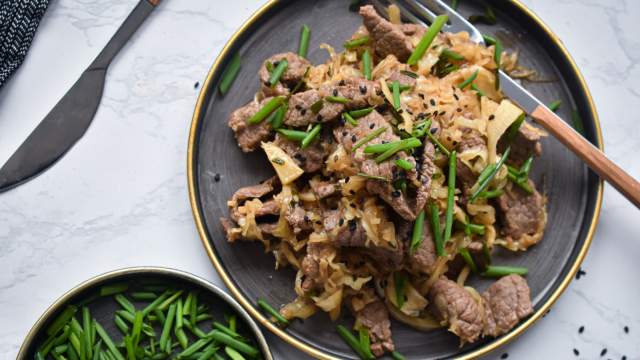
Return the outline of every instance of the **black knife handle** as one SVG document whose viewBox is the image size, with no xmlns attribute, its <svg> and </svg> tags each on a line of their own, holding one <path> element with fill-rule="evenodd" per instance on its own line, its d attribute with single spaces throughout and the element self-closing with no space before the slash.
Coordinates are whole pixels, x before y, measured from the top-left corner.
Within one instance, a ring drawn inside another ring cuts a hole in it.
<svg viewBox="0 0 640 360">
<path fill-rule="evenodd" d="M 131 37 L 146 19 L 153 10 L 160 2 L 160 0 L 140 0 L 140 1 L 122 24 L 114 35 L 89 67 L 89 70 L 102 70 L 108 68 L 111 62 Z"/>
</svg>

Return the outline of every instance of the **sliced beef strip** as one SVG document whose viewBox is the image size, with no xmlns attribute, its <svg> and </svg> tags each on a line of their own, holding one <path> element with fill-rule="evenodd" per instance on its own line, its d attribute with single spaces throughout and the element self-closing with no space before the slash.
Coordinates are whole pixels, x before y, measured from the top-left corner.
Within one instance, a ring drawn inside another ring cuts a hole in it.
<svg viewBox="0 0 640 360">
<path fill-rule="evenodd" d="M 232 196 L 231 201 L 238 204 L 242 201 L 253 198 L 261 198 L 268 194 L 277 190 L 279 186 L 279 180 L 275 175 L 259 184 L 243 187 L 237 190 Z"/>
<path fill-rule="evenodd" d="M 305 172 L 310 173 L 316 172 L 322 169 L 325 158 L 329 155 L 331 150 L 330 146 L 327 142 L 322 140 L 316 141 L 306 148 L 302 149 L 299 143 L 289 140 L 277 133 L 275 139 L 274 143 L 283 150 L 293 159 L 296 164 L 302 168 Z"/>
<path fill-rule="evenodd" d="M 321 123 L 333 121 L 338 119 L 342 112 L 348 110 L 362 108 L 379 104 L 383 101 L 379 93 L 380 89 L 377 83 L 363 79 L 351 79 L 338 81 L 331 84 L 324 85 L 317 89 L 312 89 L 294 94 L 289 101 L 289 107 L 284 120 L 285 124 L 294 127 L 303 127 L 315 123 Z M 324 100 L 328 96 L 334 96 L 343 97 L 350 100 L 347 104 L 331 102 Z M 312 109 L 313 105 L 320 101 L 322 101 L 322 106 L 316 113 Z"/>
<path fill-rule="evenodd" d="M 291 226 L 296 234 L 302 231 L 313 230 L 312 214 L 313 213 L 309 212 L 298 203 L 294 204 L 290 204 L 285 214 L 285 218 Z"/>
<path fill-rule="evenodd" d="M 518 322 L 533 313 L 533 309 L 530 297 L 530 290 L 525 279 L 518 275 L 512 274 L 502 278 L 493 283 L 482 295 L 485 305 L 486 320 L 483 334 L 495 337 L 506 333 L 512 329 Z"/>
<path fill-rule="evenodd" d="M 428 220 L 425 220 L 424 225 L 424 230 L 423 239 L 417 249 L 413 252 L 410 251 L 410 247 L 413 230 L 413 223 L 402 221 L 398 227 L 397 236 L 404 241 L 401 241 L 404 243 L 406 260 L 406 265 L 411 272 L 430 275 L 434 269 L 437 258 L 434 241 L 432 237 L 431 228 Z"/>
<path fill-rule="evenodd" d="M 382 17 L 377 13 L 372 5 L 361 6 L 359 13 L 363 18 L 363 22 L 374 42 L 375 52 L 380 58 L 384 58 L 389 54 L 395 55 L 398 60 L 402 62 L 406 62 L 412 52 L 413 48 L 409 38 L 405 33 L 403 27 L 400 25 L 393 24 Z"/>
<path fill-rule="evenodd" d="M 459 159 L 457 159 L 456 166 L 456 181 L 458 185 L 462 190 L 462 193 L 460 194 L 459 201 L 461 204 L 466 205 L 468 199 L 471 195 L 471 190 L 477 180 L 477 177 L 470 168 Z"/>
<path fill-rule="evenodd" d="M 229 242 L 233 242 L 242 239 L 242 237 L 241 233 L 232 231 L 235 228 L 237 228 L 237 224 L 231 220 L 227 218 L 221 218 L 219 219 L 225 233 L 226 237 Z"/>
<path fill-rule="evenodd" d="M 540 193 L 535 189 L 535 184 L 529 179 L 529 185 L 533 190 L 533 194 L 529 194 L 517 186 L 510 182 L 505 186 L 503 194 L 497 198 L 498 214 L 502 224 L 501 230 L 502 234 L 514 240 L 520 239 L 523 235 L 527 234 L 531 235 L 536 233 L 541 226 L 541 222 L 544 222 L 544 199 Z"/>
<path fill-rule="evenodd" d="M 270 215 L 279 215 L 280 211 L 280 206 L 278 202 L 274 199 L 269 199 L 263 203 L 262 207 L 255 212 L 255 217 L 258 221 L 262 217 Z M 232 220 L 236 222 L 243 216 L 238 212 L 238 207 L 232 207 L 230 210 L 230 215 Z"/>
<path fill-rule="evenodd" d="M 253 101 L 238 109 L 231 113 L 228 120 L 228 125 L 234 132 L 235 137 L 240 148 L 245 152 L 250 152 L 255 150 L 260 147 L 261 142 L 266 141 L 271 137 L 271 127 L 265 120 L 259 123 L 254 125 L 248 123 L 247 120 L 252 116 L 267 102 L 272 98 L 266 98 L 260 102 Z"/>
<path fill-rule="evenodd" d="M 391 83 L 395 81 L 398 81 L 400 85 L 411 86 L 411 87 L 415 86 L 416 82 L 416 79 L 412 77 L 402 73 L 399 71 L 394 71 L 388 78 L 386 82 Z"/>
<path fill-rule="evenodd" d="M 288 67 L 281 77 L 279 82 L 272 88 L 269 83 L 270 74 L 265 65 L 261 66 L 259 72 L 259 76 L 262 87 L 262 91 L 265 96 L 269 96 L 288 95 L 290 91 L 298 82 L 302 80 L 307 68 L 311 66 L 310 62 L 297 54 L 290 52 L 275 54 L 266 60 L 265 63 L 269 62 L 273 64 L 275 69 L 278 62 L 285 58 L 288 62 Z"/>
<path fill-rule="evenodd" d="M 304 276 L 301 286 L 304 291 L 307 292 L 322 285 L 319 280 L 320 272 L 319 264 L 320 260 L 328 256 L 334 251 L 331 245 L 326 243 L 308 243 L 306 248 L 307 252 L 301 263 L 301 269 Z"/>
<path fill-rule="evenodd" d="M 319 199 L 323 199 L 333 195 L 340 191 L 340 187 L 339 184 L 329 181 L 322 180 L 318 179 L 311 179 L 309 182 L 311 189 L 315 195 Z"/>
<path fill-rule="evenodd" d="M 480 306 L 475 300 L 469 292 L 455 282 L 443 277 L 435 282 L 429 292 L 430 309 L 435 316 L 440 320 L 445 322 L 448 326 L 450 331 L 457 335 L 463 343 L 476 341 L 482 333 L 483 327 L 483 318 Z"/>
<path fill-rule="evenodd" d="M 356 320 L 363 326 L 368 329 L 371 342 L 371 351 L 377 356 L 383 356 L 385 352 L 389 352 L 394 351 L 394 344 L 392 338 L 389 314 L 385 305 L 381 300 L 377 299 L 376 300 L 368 304 L 363 308 L 355 313 Z"/>
<path fill-rule="evenodd" d="M 462 131 L 462 138 L 460 142 L 457 146 L 458 153 L 461 153 L 471 149 L 475 149 L 482 148 L 486 149 L 487 147 L 486 142 L 482 136 L 477 130 L 469 128 L 464 128 Z"/>
<path fill-rule="evenodd" d="M 542 148 L 540 141 L 541 137 L 540 135 L 533 126 L 527 123 L 523 123 L 514 137 L 512 141 L 510 155 L 506 162 L 510 165 L 520 167 L 530 156 L 541 156 Z M 502 137 L 498 143 L 498 149 L 502 154 L 508 145 L 506 137 Z"/>
<path fill-rule="evenodd" d="M 361 146 L 351 154 L 355 164 L 359 167 L 361 172 L 372 176 L 385 177 L 389 182 L 371 179 L 367 181 L 366 187 L 369 192 L 377 195 L 393 208 L 401 217 L 408 221 L 415 220 L 417 214 L 424 206 L 428 198 L 431 175 L 427 172 L 432 171 L 433 165 L 428 156 L 423 156 L 421 164 L 417 164 L 421 173 L 419 175 L 416 167 L 408 171 L 401 170 L 395 165 L 394 160 L 403 159 L 416 165 L 416 158 L 403 152 L 399 152 L 392 158 L 379 164 L 375 162 L 374 158 L 366 155 L 364 151 L 365 146 Z M 391 125 L 376 110 L 366 116 L 359 119 L 357 126 L 347 125 L 335 128 L 334 135 L 347 151 L 351 152 L 354 145 L 372 131 L 384 127 L 388 129 L 380 135 L 366 144 L 371 145 L 401 140 L 398 136 L 393 133 Z M 412 190 L 405 193 L 394 189 L 391 182 L 405 177 Z"/>
</svg>

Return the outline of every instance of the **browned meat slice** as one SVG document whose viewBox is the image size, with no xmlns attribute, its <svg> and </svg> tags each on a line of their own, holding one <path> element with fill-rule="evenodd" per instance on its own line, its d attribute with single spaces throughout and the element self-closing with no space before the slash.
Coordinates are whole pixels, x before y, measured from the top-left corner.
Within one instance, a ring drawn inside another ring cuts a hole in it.
<svg viewBox="0 0 640 360">
<path fill-rule="evenodd" d="M 377 300 L 368 304 L 355 314 L 356 321 L 366 328 L 368 329 L 371 341 L 371 351 L 377 356 L 382 356 L 386 352 L 394 351 L 394 344 L 391 335 L 391 329 L 388 310 L 383 302 L 377 299 Z"/>
<path fill-rule="evenodd" d="M 403 242 L 406 249 L 406 260 L 408 268 L 414 273 L 425 274 L 429 275 L 433 271 L 437 258 L 434 241 L 432 237 L 431 228 L 428 220 L 425 219 L 423 240 L 415 251 L 411 252 L 410 247 L 413 229 L 413 223 L 402 221 L 398 229 L 397 233 L 400 239 L 403 239 Z"/>
<path fill-rule="evenodd" d="M 333 251 L 332 245 L 325 243 L 309 243 L 306 248 L 307 252 L 301 263 L 301 269 L 304 276 L 301 287 L 306 292 L 307 292 L 321 285 L 322 285 L 319 277 L 321 276 L 319 264 L 320 260 L 329 256 Z"/>
<path fill-rule="evenodd" d="M 255 213 L 256 219 L 266 216 L 271 215 L 278 215 L 280 212 L 280 206 L 278 202 L 273 199 L 270 199 L 265 202 L 262 205 Z M 240 214 L 237 206 L 235 206 L 230 209 L 230 215 L 232 220 L 236 222 L 243 216 Z"/>
<path fill-rule="evenodd" d="M 261 142 L 269 139 L 271 135 L 271 127 L 265 120 L 259 123 L 254 125 L 248 123 L 247 120 L 257 112 L 271 98 L 267 98 L 259 102 L 253 101 L 238 109 L 231 113 L 228 120 L 228 125 L 233 131 L 239 146 L 244 152 L 250 152 L 256 149 L 260 146 Z"/>
<path fill-rule="evenodd" d="M 541 156 L 542 148 L 540 142 L 541 137 L 539 132 L 531 125 L 527 123 L 523 123 L 516 135 L 512 140 L 510 156 L 507 160 L 508 165 L 521 166 L 530 156 Z M 498 150 L 503 153 L 507 146 L 506 137 L 502 137 L 498 144 Z"/>
<path fill-rule="evenodd" d="M 470 168 L 460 160 L 457 158 L 456 167 L 456 182 L 458 183 L 458 187 L 462 189 L 462 193 L 460 194 L 459 201 L 463 205 L 467 203 L 468 199 L 471 195 L 471 190 L 477 180 L 476 176 Z"/>
<path fill-rule="evenodd" d="M 313 213 L 306 210 L 298 203 L 290 204 L 285 214 L 285 218 L 292 227 L 296 234 L 300 232 L 313 229 L 313 224 L 312 220 Z"/>
<path fill-rule="evenodd" d="M 463 135 L 461 141 L 457 146 L 457 150 L 459 154 L 460 153 L 473 149 L 486 149 L 486 142 L 482 136 L 477 130 L 469 128 L 464 128 L 462 131 Z"/>
<path fill-rule="evenodd" d="M 324 85 L 318 89 L 313 89 L 294 94 L 289 101 L 289 108 L 285 117 L 285 124 L 295 127 L 302 127 L 314 123 L 319 123 L 333 121 L 337 119 L 343 111 L 353 109 L 363 108 L 370 105 L 376 105 L 382 102 L 382 98 L 378 95 L 379 89 L 379 85 L 374 82 L 361 79 L 350 79 L 348 80 L 342 80 L 329 85 Z M 345 104 L 332 102 L 324 100 L 327 96 L 334 96 L 346 98 L 350 100 Z"/>
<path fill-rule="evenodd" d="M 393 83 L 391 82 L 397 81 L 402 85 L 414 87 L 416 83 L 416 78 L 414 78 L 399 71 L 396 71 L 392 73 L 391 74 L 387 80 L 388 83 Z"/>
<path fill-rule="evenodd" d="M 312 173 L 320 170 L 324 163 L 325 157 L 327 157 L 331 151 L 330 144 L 323 140 L 316 141 L 308 147 L 304 149 L 301 148 L 299 143 L 287 139 L 279 134 L 276 133 L 275 144 L 285 151 L 295 162 L 299 166 L 307 173 Z"/>
<path fill-rule="evenodd" d="M 307 60 L 292 52 L 288 52 L 286 53 L 276 54 L 267 59 L 259 71 L 259 76 L 262 86 L 262 93 L 266 96 L 288 95 L 290 91 L 298 82 L 302 80 L 308 67 L 312 66 Z M 271 63 L 275 69 L 279 61 L 287 59 L 288 65 L 287 69 L 282 75 L 279 82 L 272 87 L 270 86 L 269 81 L 270 74 L 266 66 L 266 63 Z"/>
<path fill-rule="evenodd" d="M 423 156 L 422 162 L 418 166 L 420 175 L 415 167 L 408 171 L 401 170 L 395 165 L 394 160 L 403 159 L 416 165 L 416 158 L 403 152 L 399 152 L 387 161 L 377 164 L 372 156 L 367 156 L 364 152 L 365 145 L 357 149 L 351 156 L 362 173 L 387 179 L 389 181 L 376 180 L 372 179 L 367 181 L 366 187 L 369 192 L 377 195 L 387 203 L 403 218 L 408 221 L 414 220 L 419 210 L 423 208 L 428 198 L 428 193 L 433 166 L 429 156 Z M 357 126 L 344 126 L 335 128 L 334 135 L 347 151 L 351 151 L 354 145 L 368 134 L 380 128 L 388 128 L 380 136 L 370 141 L 367 145 L 386 143 L 401 140 L 398 136 L 393 133 L 391 125 L 376 110 L 358 120 Z M 404 192 L 394 189 L 392 182 L 405 179 L 409 186 L 408 191 Z"/>
<path fill-rule="evenodd" d="M 231 199 L 232 202 L 238 204 L 242 201 L 247 199 L 256 198 L 261 198 L 266 195 L 270 193 L 275 191 L 279 186 L 279 179 L 275 176 L 270 178 L 259 184 L 240 188 L 233 195 Z"/>
<path fill-rule="evenodd" d="M 513 274 L 502 278 L 492 284 L 482 295 L 485 303 L 486 321 L 484 330 L 484 334 L 496 337 L 506 333 L 510 330 L 521 320 L 530 315 L 533 311 L 530 296 L 530 290 L 525 279 L 518 275 Z"/>
<path fill-rule="evenodd" d="M 434 315 L 440 320 L 444 322 L 448 325 L 450 331 L 457 335 L 463 343 L 476 341 L 481 335 L 483 328 L 483 319 L 480 306 L 475 300 L 469 292 L 455 282 L 443 277 L 434 283 L 429 292 L 430 308 Z"/>
<path fill-rule="evenodd" d="M 402 26 L 393 24 L 382 17 L 376 11 L 372 5 L 367 5 L 360 8 L 360 14 L 363 18 L 363 22 L 374 41 L 375 52 L 379 57 L 384 58 L 388 55 L 392 54 L 402 62 L 406 62 L 412 52 L 413 48 L 409 38 L 404 32 Z"/>
<path fill-rule="evenodd" d="M 419 25 L 416 24 L 406 23 L 405 24 L 401 24 L 399 25 L 401 29 L 405 35 L 410 36 L 417 35 L 415 36 L 421 37 L 426 30 L 427 29 L 423 26 Z"/>
<path fill-rule="evenodd" d="M 359 221 L 355 219 L 350 219 L 352 220 L 344 221 L 344 225 L 338 231 L 335 238 L 335 242 L 341 247 L 365 247 L 365 245 L 367 238 L 366 232 Z"/>
<path fill-rule="evenodd" d="M 317 179 L 310 179 L 310 185 L 311 189 L 318 199 L 323 199 L 327 197 L 331 196 L 337 193 L 340 189 L 339 184 L 328 181 Z"/>
<path fill-rule="evenodd" d="M 533 190 L 533 194 L 529 194 L 517 186 L 510 182 L 505 187 L 504 194 L 497 198 L 498 212 L 503 226 L 501 230 L 506 237 L 515 240 L 520 239 L 524 234 L 532 235 L 538 232 L 544 225 L 545 218 L 544 211 L 544 199 L 540 193 L 535 189 L 535 184 L 529 179 L 529 185 Z"/>
<path fill-rule="evenodd" d="M 229 219 L 225 218 L 219 218 L 220 222 L 225 232 L 226 237 L 229 242 L 233 242 L 241 239 L 242 237 L 241 233 L 236 231 L 232 230 L 237 227 L 236 223 Z"/>
</svg>

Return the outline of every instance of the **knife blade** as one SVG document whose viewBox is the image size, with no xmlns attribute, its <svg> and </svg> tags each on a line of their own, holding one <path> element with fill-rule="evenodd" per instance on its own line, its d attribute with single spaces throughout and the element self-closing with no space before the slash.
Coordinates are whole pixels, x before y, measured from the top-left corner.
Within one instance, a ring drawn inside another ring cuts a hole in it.
<svg viewBox="0 0 640 360">
<path fill-rule="evenodd" d="M 104 48 L 71 88 L 32 132 L 3 166 L 0 170 L 0 193 L 6 191 L 32 179 L 46 170 L 66 154 L 73 146 L 86 132 L 91 123 L 100 103 L 104 87 L 106 72 L 111 62 L 130 38 L 160 2 L 160 0 L 141 0 L 136 6 Z"/>
</svg>

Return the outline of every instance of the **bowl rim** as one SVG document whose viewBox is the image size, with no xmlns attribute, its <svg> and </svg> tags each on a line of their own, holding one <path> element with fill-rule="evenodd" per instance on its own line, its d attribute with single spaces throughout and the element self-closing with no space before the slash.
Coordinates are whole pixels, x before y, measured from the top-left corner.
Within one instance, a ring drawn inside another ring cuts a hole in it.
<svg viewBox="0 0 640 360">
<path fill-rule="evenodd" d="M 37 320 L 28 333 L 20 348 L 16 358 L 19 360 L 26 359 L 27 354 L 39 334 L 48 320 L 53 316 L 74 297 L 91 288 L 99 285 L 107 281 L 117 279 L 124 276 L 140 275 L 167 276 L 177 278 L 192 284 L 203 287 L 232 307 L 235 312 L 249 325 L 250 329 L 258 344 L 257 344 L 266 360 L 274 360 L 267 342 L 260 328 L 256 322 L 238 302 L 226 292 L 216 285 L 201 277 L 185 271 L 165 267 L 153 266 L 140 266 L 123 268 L 103 273 L 88 279 L 75 286 L 66 292 L 52 303 Z"/>
<path fill-rule="evenodd" d="M 209 240 L 199 202 L 195 170 L 197 166 L 197 148 L 201 116 L 206 109 L 207 98 L 216 73 L 221 70 L 225 59 L 245 32 L 257 21 L 283 0 L 268 0 L 265 4 L 258 8 L 234 33 L 221 50 L 210 69 L 202 86 L 195 106 L 188 140 L 187 159 L 187 174 L 189 197 L 196 227 L 209 258 L 219 275 L 234 297 L 247 311 L 252 316 L 270 331 L 292 346 L 316 358 L 326 360 L 339 360 L 339 359 L 289 334 L 271 322 L 243 295 L 224 268 Z M 567 274 L 539 309 L 526 320 L 520 323 L 508 333 L 480 347 L 458 357 L 458 359 L 469 360 L 488 354 L 512 341 L 545 315 L 566 289 L 577 272 L 585 257 L 593 239 L 601 212 L 604 185 L 602 179 L 597 179 L 597 189 L 592 220 L 588 227 L 585 240 Z M 541 18 L 519 0 L 507 0 L 537 25 L 552 41 L 567 62 L 577 79 L 579 88 L 586 98 L 588 107 L 585 109 L 591 116 L 595 130 L 595 144 L 600 150 L 604 151 L 601 127 L 594 101 L 583 76 L 574 60 L 558 36 L 543 22 Z"/>
</svg>

